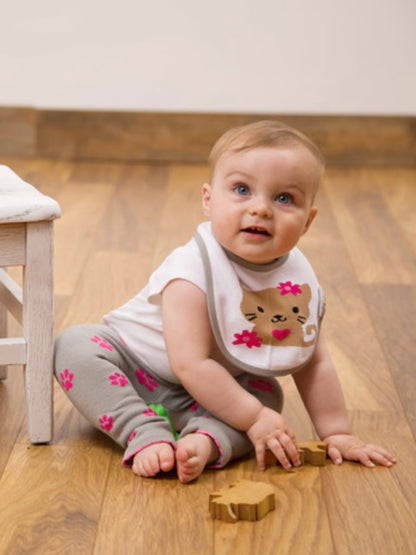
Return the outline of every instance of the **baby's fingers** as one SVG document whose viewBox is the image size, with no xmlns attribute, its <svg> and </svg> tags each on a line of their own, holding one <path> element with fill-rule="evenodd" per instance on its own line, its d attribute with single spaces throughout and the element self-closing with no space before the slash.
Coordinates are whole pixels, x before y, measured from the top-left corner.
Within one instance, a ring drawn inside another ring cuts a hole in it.
<svg viewBox="0 0 416 555">
<path fill-rule="evenodd" d="M 291 468 L 291 464 L 286 454 L 286 453 L 281 444 L 276 438 L 268 440 L 267 445 L 276 457 L 279 462 L 283 467 L 283 468 L 287 469 Z"/>
<path fill-rule="evenodd" d="M 391 466 L 397 462 L 396 458 L 386 450 L 381 447 L 373 445 L 367 446 L 368 452 L 367 450 L 368 456 L 372 462 L 378 465 L 385 466 Z"/>
<path fill-rule="evenodd" d="M 268 440 L 267 443 L 268 448 L 272 451 L 282 466 L 286 469 L 291 468 L 292 464 L 295 466 L 299 466 L 301 461 L 298 449 L 295 441 L 291 437 L 286 434 L 282 434 L 279 438 L 273 438 Z"/>
<path fill-rule="evenodd" d="M 351 460 L 355 460 L 359 462 L 365 466 L 369 468 L 375 467 L 376 465 L 366 453 L 362 451 L 358 451 L 356 455 L 352 455 Z"/>
<path fill-rule="evenodd" d="M 363 449 L 357 449 L 355 453 L 348 457 L 352 460 L 356 460 L 365 466 L 371 468 L 377 465 L 390 467 L 396 460 L 389 452 L 382 448 L 378 446 L 372 445 L 368 445 Z"/>
<path fill-rule="evenodd" d="M 338 448 L 337 448 L 333 446 L 329 446 L 328 449 L 328 456 L 332 461 L 334 464 L 338 465 L 342 464 L 343 460 L 342 454 L 341 453 Z"/>
<path fill-rule="evenodd" d="M 255 451 L 258 469 L 262 471 L 266 469 L 265 458 L 265 447 L 263 443 L 259 441 L 259 443 L 255 445 Z"/>
</svg>

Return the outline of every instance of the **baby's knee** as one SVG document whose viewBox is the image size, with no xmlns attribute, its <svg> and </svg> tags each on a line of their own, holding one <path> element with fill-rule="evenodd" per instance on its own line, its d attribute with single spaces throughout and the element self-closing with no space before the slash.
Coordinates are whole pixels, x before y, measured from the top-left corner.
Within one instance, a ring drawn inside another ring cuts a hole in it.
<svg viewBox="0 0 416 555">
<path fill-rule="evenodd" d="M 72 326 L 61 331 L 56 338 L 54 343 L 54 347 L 55 357 L 61 355 L 61 353 L 72 348 L 77 344 L 82 326 Z"/>
<path fill-rule="evenodd" d="M 65 329 L 59 333 L 54 342 L 54 365 L 55 371 L 57 371 L 64 366 L 67 366 L 69 361 L 74 362 L 76 359 L 83 358 L 83 354 L 84 350 L 81 345 L 85 339 L 86 335 L 91 334 L 93 331 L 90 325 L 76 325 Z"/>
</svg>

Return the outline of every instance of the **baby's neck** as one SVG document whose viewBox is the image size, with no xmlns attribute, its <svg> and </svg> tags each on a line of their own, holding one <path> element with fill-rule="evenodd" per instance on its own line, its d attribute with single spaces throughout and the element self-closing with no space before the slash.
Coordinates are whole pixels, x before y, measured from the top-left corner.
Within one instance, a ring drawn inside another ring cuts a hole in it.
<svg viewBox="0 0 416 555">
<path fill-rule="evenodd" d="M 254 263 L 246 260 L 240 257 L 234 253 L 222 247 L 227 256 L 231 261 L 236 263 L 243 267 L 247 268 L 251 270 L 260 271 L 268 271 L 274 269 L 284 263 L 288 259 L 289 253 L 283 256 L 275 259 L 270 262 L 264 263 Z"/>
</svg>

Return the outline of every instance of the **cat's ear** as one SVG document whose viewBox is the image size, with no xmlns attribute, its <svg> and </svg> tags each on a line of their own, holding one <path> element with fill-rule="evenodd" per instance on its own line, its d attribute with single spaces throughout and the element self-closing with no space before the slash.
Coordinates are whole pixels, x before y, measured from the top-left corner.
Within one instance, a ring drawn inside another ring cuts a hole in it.
<svg viewBox="0 0 416 555">
<path fill-rule="evenodd" d="M 316 206 L 312 206 L 309 213 L 308 219 L 305 225 L 302 235 L 306 233 L 308 230 L 311 224 L 317 215 L 318 209 Z"/>
</svg>

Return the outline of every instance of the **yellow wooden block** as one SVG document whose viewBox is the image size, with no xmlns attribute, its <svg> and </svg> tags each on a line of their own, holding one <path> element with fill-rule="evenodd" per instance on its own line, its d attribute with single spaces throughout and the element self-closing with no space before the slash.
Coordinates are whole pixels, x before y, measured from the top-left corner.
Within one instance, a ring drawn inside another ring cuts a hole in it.
<svg viewBox="0 0 416 555">
<path fill-rule="evenodd" d="M 310 464 L 314 466 L 321 466 L 325 465 L 327 453 L 327 443 L 320 441 L 306 441 L 298 443 L 301 462 L 301 464 Z M 271 450 L 267 450 L 265 454 L 265 461 L 266 467 L 274 466 L 279 463 Z"/>
<path fill-rule="evenodd" d="M 304 462 L 310 464 L 314 466 L 324 466 L 326 461 L 327 453 L 327 443 L 320 441 L 305 441 L 298 444 L 300 451 L 304 453 Z"/>
<path fill-rule="evenodd" d="M 234 523 L 238 520 L 243 520 L 254 521 L 262 519 L 267 513 L 275 509 L 275 497 L 273 485 L 242 479 L 233 484 L 228 487 L 212 493 L 209 499 L 209 508 L 212 518 Z"/>
</svg>

